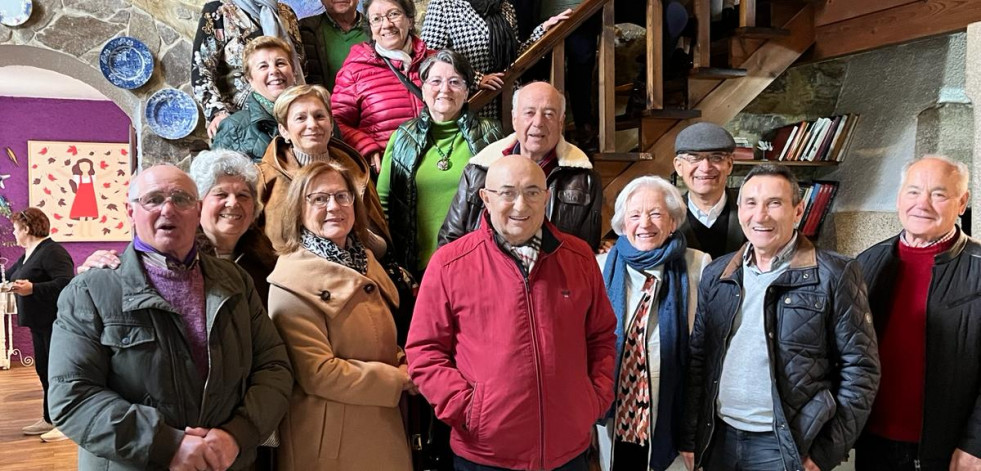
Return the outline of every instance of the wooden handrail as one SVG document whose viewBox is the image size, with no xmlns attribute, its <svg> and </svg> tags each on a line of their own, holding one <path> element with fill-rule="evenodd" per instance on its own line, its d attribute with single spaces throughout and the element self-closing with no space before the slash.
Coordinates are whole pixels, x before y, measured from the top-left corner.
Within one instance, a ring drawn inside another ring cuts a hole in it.
<svg viewBox="0 0 981 471">
<path fill-rule="evenodd" d="M 563 21 L 545 33 L 543 37 L 522 53 L 505 72 L 503 79 L 505 85 L 503 88 L 509 89 L 515 81 L 525 72 L 533 66 L 545 55 L 551 51 L 582 24 L 599 11 L 608 3 L 612 3 L 613 0 L 584 0 L 573 12 L 569 19 Z M 480 90 L 469 99 L 469 105 L 471 110 L 478 110 L 489 103 L 503 91 Z"/>
</svg>

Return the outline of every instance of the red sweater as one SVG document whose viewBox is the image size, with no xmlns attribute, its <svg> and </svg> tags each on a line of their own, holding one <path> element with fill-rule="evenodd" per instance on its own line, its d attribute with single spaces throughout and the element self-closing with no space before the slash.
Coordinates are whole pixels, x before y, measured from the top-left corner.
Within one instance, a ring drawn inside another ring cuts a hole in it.
<svg viewBox="0 0 981 471">
<path fill-rule="evenodd" d="M 926 312 L 928 291 L 931 279 L 935 256 L 949 249 L 956 239 L 952 239 L 926 248 L 913 248 L 902 243 L 898 244 L 899 265 L 893 292 L 893 302 L 887 322 L 878 341 L 881 366 L 881 382 L 869 420 L 868 429 L 872 434 L 891 440 L 915 443 L 919 443 L 922 425 L 925 367 Z"/>
</svg>

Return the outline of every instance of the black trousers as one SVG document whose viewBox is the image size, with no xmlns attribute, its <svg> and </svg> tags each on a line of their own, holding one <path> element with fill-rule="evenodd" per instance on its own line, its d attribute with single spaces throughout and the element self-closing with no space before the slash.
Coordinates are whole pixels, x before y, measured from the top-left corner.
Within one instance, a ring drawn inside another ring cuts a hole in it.
<svg viewBox="0 0 981 471">
<path fill-rule="evenodd" d="M 32 336 L 32 341 L 34 353 L 35 369 L 43 388 L 43 418 L 47 422 L 52 424 L 48 404 L 48 391 L 49 387 L 48 376 L 48 370 L 49 356 L 52 333 L 51 327 L 45 328 L 30 328 Z"/>
<path fill-rule="evenodd" d="M 920 467 L 918 461 L 918 443 L 895 441 L 872 435 L 866 434 L 855 444 L 855 471 L 917 471 Z"/>
</svg>

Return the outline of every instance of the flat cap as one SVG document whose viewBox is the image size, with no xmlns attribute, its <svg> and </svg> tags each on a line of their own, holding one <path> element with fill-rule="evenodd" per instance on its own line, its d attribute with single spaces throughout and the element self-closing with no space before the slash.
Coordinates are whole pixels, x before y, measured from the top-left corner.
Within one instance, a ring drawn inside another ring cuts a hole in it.
<svg viewBox="0 0 981 471">
<path fill-rule="evenodd" d="M 684 129 L 677 135 L 675 143 L 675 155 L 691 152 L 722 151 L 731 152 L 737 147 L 731 134 L 727 130 L 720 126 L 709 122 L 699 122 L 689 126 Z"/>
</svg>

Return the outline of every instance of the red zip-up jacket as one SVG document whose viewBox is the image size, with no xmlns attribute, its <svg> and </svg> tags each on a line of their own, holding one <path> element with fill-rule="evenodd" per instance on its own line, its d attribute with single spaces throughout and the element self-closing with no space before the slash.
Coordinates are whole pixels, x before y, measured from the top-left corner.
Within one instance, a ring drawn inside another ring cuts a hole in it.
<svg viewBox="0 0 981 471">
<path fill-rule="evenodd" d="M 577 457 L 589 446 L 592 426 L 612 404 L 616 320 L 605 291 L 602 276 L 589 246 L 578 238 L 561 233 L 548 222 L 543 228 L 542 253 L 527 278 L 518 264 L 497 245 L 485 211 L 483 227 L 437 250 L 431 260 L 421 285 L 406 348 L 411 378 L 434 407 L 437 417 L 452 427 L 451 446 L 456 455 L 477 463 L 512 469 L 553 469 Z"/>
</svg>

